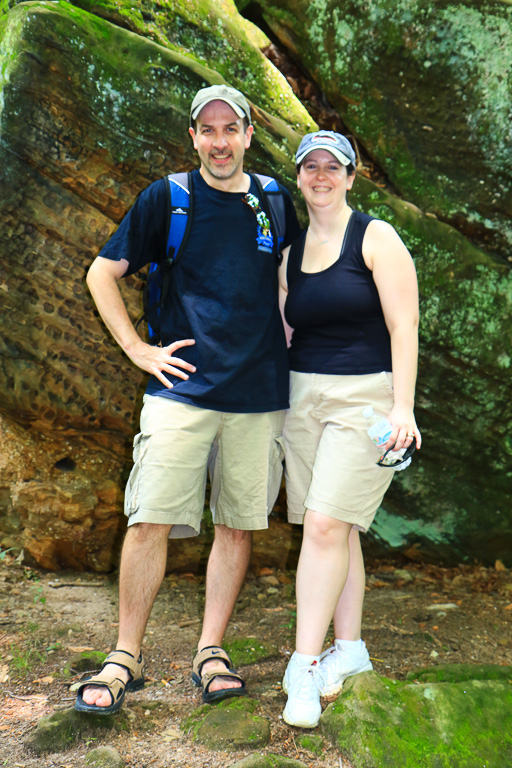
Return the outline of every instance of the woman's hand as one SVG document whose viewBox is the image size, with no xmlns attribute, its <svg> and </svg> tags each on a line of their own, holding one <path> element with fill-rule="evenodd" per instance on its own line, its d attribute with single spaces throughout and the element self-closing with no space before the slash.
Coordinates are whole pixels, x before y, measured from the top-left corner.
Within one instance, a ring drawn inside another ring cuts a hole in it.
<svg viewBox="0 0 512 768">
<path fill-rule="evenodd" d="M 177 350 L 183 347 L 190 346 L 195 344 L 195 340 L 191 339 L 181 340 L 164 347 L 150 345 L 140 339 L 135 345 L 125 352 L 135 364 L 140 368 L 155 376 L 163 385 L 171 389 L 173 385 L 163 373 L 167 373 L 178 377 L 186 381 L 189 377 L 185 371 L 192 373 L 196 371 L 195 366 L 173 355 Z"/>
<path fill-rule="evenodd" d="M 408 448 L 415 440 L 417 449 L 420 449 L 422 440 L 420 431 L 417 427 L 413 411 L 412 409 L 395 405 L 387 417 L 393 428 L 392 434 L 383 449 L 388 451 L 391 447 L 394 450 L 399 450 L 403 448 Z"/>
</svg>

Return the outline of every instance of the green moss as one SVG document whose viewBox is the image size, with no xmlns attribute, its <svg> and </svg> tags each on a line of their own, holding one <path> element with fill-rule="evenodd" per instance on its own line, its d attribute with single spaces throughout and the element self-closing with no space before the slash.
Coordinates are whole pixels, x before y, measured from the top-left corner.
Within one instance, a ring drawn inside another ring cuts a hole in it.
<svg viewBox="0 0 512 768">
<path fill-rule="evenodd" d="M 149 38 L 161 45 L 179 53 L 200 65 L 205 65 L 215 70 L 229 83 L 242 89 L 250 100 L 274 114 L 278 114 L 287 122 L 303 132 L 313 125 L 313 121 L 297 99 L 286 80 L 261 52 L 258 48 L 268 44 L 267 38 L 250 23 L 241 17 L 230 3 L 192 2 L 185 0 L 175 0 L 171 3 L 163 3 L 147 0 L 134 4 L 129 0 L 74 0 L 74 5 L 123 26 L 138 34 Z"/>
<path fill-rule="evenodd" d="M 246 665 L 253 664 L 266 659 L 274 658 L 278 655 L 278 651 L 276 647 L 269 643 L 263 642 L 253 638 L 241 638 L 234 640 L 228 639 L 225 643 L 225 648 L 231 659 L 234 666 Z"/>
<path fill-rule="evenodd" d="M 508 259 L 512 242 L 512 226 L 506 213 L 512 202 L 512 146 L 510 128 L 512 93 L 507 73 L 511 71 L 512 49 L 508 43 L 512 30 L 512 9 L 509 3 L 482 4 L 476 0 L 455 3 L 445 0 L 433 3 L 428 0 L 373 0 L 352 0 L 341 7 L 337 0 L 261 0 L 264 16 L 276 35 L 299 55 L 355 137 L 379 163 L 403 197 L 459 226 L 465 220 L 472 237 Z"/>
<path fill-rule="evenodd" d="M 213 706 L 208 705 L 197 710 L 183 722 L 182 727 L 194 739 L 211 749 L 232 750 L 261 746 L 267 743 L 270 735 L 270 728 L 267 720 L 253 714 L 257 706 L 256 702 L 246 697 L 240 697 L 219 702 Z"/>
<path fill-rule="evenodd" d="M 483 764 L 490 768 L 502 768 L 504 759 L 512 757 L 512 738 L 505 725 L 512 712 L 512 689 L 508 683 L 469 680 L 463 683 L 423 684 L 411 684 L 388 680 L 371 673 L 351 680 L 335 704 L 328 707 L 321 719 L 322 728 L 348 755 L 352 761 L 362 768 L 379 768 L 392 765 L 396 768 L 430 768 L 434 765 L 444 768 L 475 768 Z"/>
<path fill-rule="evenodd" d="M 479 680 L 486 681 L 490 680 L 501 681 L 512 681 L 512 666 L 490 665 L 452 664 L 443 664 L 437 666 L 417 670 L 409 672 L 406 677 L 407 680 L 418 681 L 423 683 L 432 682 L 440 683 L 445 682 L 456 683 L 471 680 Z"/>
<path fill-rule="evenodd" d="M 64 670 L 64 674 L 68 675 L 84 672 L 90 670 L 99 669 L 103 663 L 107 655 L 106 653 L 95 651 L 85 651 L 73 656 L 69 661 Z"/>
<path fill-rule="evenodd" d="M 29 750 L 39 755 L 49 752 L 56 752 L 65 751 L 85 737 L 90 736 L 95 738 L 111 731 L 125 731 L 129 730 L 127 716 L 122 710 L 114 715 L 107 717 L 99 715 L 78 713 L 73 709 L 67 709 L 42 718 L 38 723 L 36 728 L 28 738 L 25 743 Z"/>
<path fill-rule="evenodd" d="M 323 740 L 321 736 L 310 734 L 299 736 L 297 740 L 301 747 L 318 756 L 322 755 L 324 751 Z"/>
</svg>

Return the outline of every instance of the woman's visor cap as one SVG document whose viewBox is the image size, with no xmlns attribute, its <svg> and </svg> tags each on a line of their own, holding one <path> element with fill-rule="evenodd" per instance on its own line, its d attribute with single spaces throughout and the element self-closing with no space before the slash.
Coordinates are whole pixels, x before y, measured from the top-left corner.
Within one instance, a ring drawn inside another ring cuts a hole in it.
<svg viewBox="0 0 512 768">
<path fill-rule="evenodd" d="M 314 150 L 321 149 L 328 151 L 344 166 L 351 164 L 356 167 L 356 156 L 354 150 L 348 140 L 341 134 L 331 131 L 322 131 L 306 134 L 300 144 L 296 154 L 296 164 L 298 165 Z"/>
</svg>

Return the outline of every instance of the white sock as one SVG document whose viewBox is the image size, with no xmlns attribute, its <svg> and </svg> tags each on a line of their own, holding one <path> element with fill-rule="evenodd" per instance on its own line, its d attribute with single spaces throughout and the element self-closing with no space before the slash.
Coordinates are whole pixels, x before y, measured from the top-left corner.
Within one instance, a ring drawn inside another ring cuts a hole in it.
<svg viewBox="0 0 512 768">
<path fill-rule="evenodd" d="M 320 656 L 316 655 L 302 654 L 295 651 L 291 658 L 299 662 L 301 665 L 308 666 L 312 665 L 316 661 L 318 664 L 320 661 Z"/>
<path fill-rule="evenodd" d="M 353 653 L 362 651 L 364 646 L 362 639 L 354 641 L 350 641 L 341 639 L 335 639 L 335 644 L 339 649 L 348 653 L 352 652 Z"/>
</svg>

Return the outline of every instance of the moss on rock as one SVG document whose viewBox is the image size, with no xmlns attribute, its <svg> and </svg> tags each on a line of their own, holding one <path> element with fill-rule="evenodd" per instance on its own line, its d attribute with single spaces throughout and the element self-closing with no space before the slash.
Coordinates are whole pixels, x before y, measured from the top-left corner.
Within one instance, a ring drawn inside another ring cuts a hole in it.
<svg viewBox="0 0 512 768">
<path fill-rule="evenodd" d="M 265 754 L 254 753 L 230 765 L 229 768 L 307 768 L 306 764 L 300 761 L 269 753 Z"/>
<path fill-rule="evenodd" d="M 279 653 L 278 649 L 270 643 L 261 642 L 254 638 L 240 638 L 238 639 L 229 639 L 224 646 L 226 651 L 230 657 L 234 666 L 247 665 L 276 657 Z"/>
<path fill-rule="evenodd" d="M 226 82 L 242 89 L 251 101 L 272 113 L 277 114 L 301 133 L 315 123 L 294 95 L 287 81 L 259 50 L 270 42 L 263 33 L 238 14 L 234 3 L 227 0 L 219 3 L 208 0 L 174 0 L 165 4 L 151 0 L 144 0 L 135 4 L 129 0 L 73 0 L 73 4 L 89 12 L 155 41 L 161 45 L 181 54 L 191 61 L 215 70 Z"/>
<path fill-rule="evenodd" d="M 399 550 L 417 543 L 426 557 L 434 559 L 480 557 L 488 561 L 501 556 L 509 564 L 512 544 L 512 525 L 507 511 L 510 507 L 512 470 L 510 465 L 512 421 L 509 405 L 509 352 L 512 347 L 512 272 L 476 247 L 454 229 L 359 177 L 350 199 L 355 206 L 394 225 L 412 254 L 418 274 L 420 294 L 420 356 L 416 403 L 417 420 L 426 437 L 420 453 L 413 460 L 411 468 L 396 477 L 369 533 L 376 546 Z"/>
<path fill-rule="evenodd" d="M 359 142 L 380 165 L 403 197 L 451 222 L 485 246 L 508 258 L 512 241 L 512 138 L 510 117 L 512 102 L 509 73 L 512 69 L 512 50 L 508 42 L 512 33 L 512 9 L 509 3 L 442 0 L 372 0 L 257 0 L 266 21 L 285 46 L 290 47 L 313 76 Z"/>
<path fill-rule="evenodd" d="M 26 748 L 38 755 L 50 752 L 61 752 L 69 749 L 84 737 L 90 736 L 95 738 L 111 731 L 128 731 L 128 717 L 122 710 L 114 715 L 106 716 L 80 713 L 72 709 L 67 709 L 42 718 L 35 729 L 25 742 Z"/>
<path fill-rule="evenodd" d="M 455 683 L 471 680 L 512 682 L 512 666 L 493 665 L 451 664 L 441 664 L 436 666 L 412 671 L 408 673 L 406 679 L 410 681 L 417 681 L 423 683 L 435 682 L 438 683 L 446 682 Z"/>
<path fill-rule="evenodd" d="M 95 651 L 86 651 L 73 655 L 69 660 L 64 670 L 64 674 L 69 674 L 82 673 L 91 670 L 99 669 L 103 663 L 107 655 L 106 653 Z"/>
<path fill-rule="evenodd" d="M 85 762 L 86 766 L 93 768 L 122 768 L 125 764 L 119 753 L 114 748 L 107 746 L 102 746 L 92 750 L 86 755 Z"/>
<path fill-rule="evenodd" d="M 182 726 L 194 739 L 210 749 L 231 751 L 247 748 L 254 748 L 265 746 L 270 737 L 270 726 L 267 720 L 254 714 L 258 704 L 253 700 L 243 697 L 222 700 L 214 706 L 206 705 L 198 709 L 185 720 Z"/>
<path fill-rule="evenodd" d="M 512 760 L 512 736 L 508 727 L 512 713 L 512 691 L 508 682 L 469 680 L 459 683 L 441 683 L 411 684 L 380 677 L 375 673 L 365 673 L 348 680 L 340 697 L 326 709 L 321 718 L 321 728 L 359 768 L 446 768 L 502 768 Z"/>
</svg>

